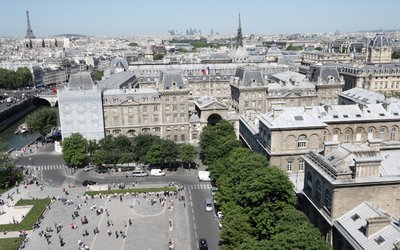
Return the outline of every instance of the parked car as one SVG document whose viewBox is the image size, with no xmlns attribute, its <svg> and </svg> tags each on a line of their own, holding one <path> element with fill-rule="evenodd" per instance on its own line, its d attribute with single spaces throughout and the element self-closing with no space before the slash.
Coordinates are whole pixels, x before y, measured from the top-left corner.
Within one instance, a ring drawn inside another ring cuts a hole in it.
<svg viewBox="0 0 400 250">
<path fill-rule="evenodd" d="M 136 170 L 132 172 L 133 177 L 144 177 L 148 176 L 148 173 L 141 170 Z"/>
<path fill-rule="evenodd" d="M 87 180 L 83 181 L 82 185 L 84 186 L 93 185 L 97 184 L 97 182 L 90 180 Z"/>
<path fill-rule="evenodd" d="M 208 245 L 206 239 L 202 238 L 200 238 L 199 241 L 199 250 L 208 250 Z"/>
<path fill-rule="evenodd" d="M 84 170 L 86 172 L 93 170 L 97 169 L 95 168 L 97 167 L 93 165 L 89 165 L 85 167 Z"/>
<path fill-rule="evenodd" d="M 211 195 L 214 196 L 218 190 L 218 188 L 214 186 L 212 186 L 211 189 Z"/>
<path fill-rule="evenodd" d="M 213 210 L 213 201 L 212 197 L 209 197 L 205 199 L 205 210 L 208 212 L 212 212 Z"/>
</svg>

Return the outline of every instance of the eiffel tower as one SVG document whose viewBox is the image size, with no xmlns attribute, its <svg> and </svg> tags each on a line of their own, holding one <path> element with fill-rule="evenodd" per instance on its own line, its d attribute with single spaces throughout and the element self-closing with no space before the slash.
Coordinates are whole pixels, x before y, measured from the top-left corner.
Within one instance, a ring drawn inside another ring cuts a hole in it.
<svg viewBox="0 0 400 250">
<path fill-rule="evenodd" d="M 24 38 L 29 39 L 35 38 L 35 37 L 31 28 L 29 17 L 29 11 L 26 11 L 27 19 L 27 26 L 26 37 Z"/>
</svg>

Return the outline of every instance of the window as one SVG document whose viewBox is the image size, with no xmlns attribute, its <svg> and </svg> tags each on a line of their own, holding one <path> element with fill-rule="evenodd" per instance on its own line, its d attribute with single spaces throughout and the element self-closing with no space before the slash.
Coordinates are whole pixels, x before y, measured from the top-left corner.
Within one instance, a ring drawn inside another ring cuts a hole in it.
<svg viewBox="0 0 400 250">
<path fill-rule="evenodd" d="M 128 113 L 132 113 L 133 112 L 133 108 L 131 107 L 128 108 Z"/>
<path fill-rule="evenodd" d="M 345 129 L 344 134 L 344 140 L 346 143 L 350 142 L 351 133 L 350 129 Z"/>
<path fill-rule="evenodd" d="M 312 181 L 312 177 L 310 172 L 308 172 L 307 174 L 306 191 L 309 191 L 307 192 L 311 193 L 313 184 Z"/>
<path fill-rule="evenodd" d="M 288 160 L 287 165 L 287 171 L 290 172 L 292 171 L 293 161 L 294 160 Z"/>
<path fill-rule="evenodd" d="M 155 113 L 153 119 L 155 123 L 158 123 L 159 121 L 157 113 L 156 115 Z"/>
<path fill-rule="evenodd" d="M 390 138 L 391 142 L 392 141 L 396 140 L 397 136 L 397 129 L 398 128 L 394 127 L 392 129 L 391 127 Z"/>
<path fill-rule="evenodd" d="M 161 130 L 161 128 L 160 127 L 156 127 L 152 130 L 155 132 L 160 132 Z"/>
<path fill-rule="evenodd" d="M 148 122 L 148 118 L 147 115 L 143 115 L 143 123 L 147 123 Z"/>
<path fill-rule="evenodd" d="M 355 221 L 361 217 L 357 214 L 353 214 L 355 215 L 351 216 L 351 218 L 354 222 Z"/>
<path fill-rule="evenodd" d="M 153 106 L 153 111 L 156 112 L 158 111 L 158 106 Z"/>
<path fill-rule="evenodd" d="M 379 130 L 380 134 L 380 137 L 383 142 L 385 138 L 385 128 L 380 128 L 380 132 Z"/>
<path fill-rule="evenodd" d="M 147 106 L 143 106 L 143 112 L 147 112 Z"/>
<path fill-rule="evenodd" d="M 132 125 L 133 123 L 133 118 L 131 115 L 129 118 L 128 116 L 128 121 L 129 125 Z"/>
<path fill-rule="evenodd" d="M 385 240 L 382 236 L 378 236 L 378 237 L 374 239 L 376 243 L 377 242 L 379 245 L 384 242 Z"/>
<path fill-rule="evenodd" d="M 334 130 L 333 131 L 333 141 L 338 141 L 339 137 L 339 131 L 340 130 L 336 129 Z"/>
<path fill-rule="evenodd" d="M 178 140 L 178 136 L 176 135 L 174 135 L 174 141 L 177 141 Z"/>
<path fill-rule="evenodd" d="M 299 163 L 299 171 L 304 171 L 304 168 L 305 164 L 304 160 L 300 160 Z"/>
<path fill-rule="evenodd" d="M 181 141 L 185 141 L 185 135 L 181 135 Z"/>
<path fill-rule="evenodd" d="M 362 140 L 362 129 L 361 128 L 357 128 L 356 131 L 356 141 L 359 142 Z"/>
<path fill-rule="evenodd" d="M 321 184 L 319 180 L 316 180 L 315 191 L 314 197 L 316 201 L 320 202 L 321 198 Z"/>
<path fill-rule="evenodd" d="M 302 136 L 299 136 L 298 144 L 298 148 L 306 148 L 306 136 L 304 135 L 300 135 Z"/>
<path fill-rule="evenodd" d="M 372 128 L 368 128 L 368 137 L 369 141 L 371 139 L 373 139 L 374 129 Z"/>
<path fill-rule="evenodd" d="M 327 189 L 325 191 L 325 199 L 324 204 L 325 206 L 329 213 L 330 211 L 331 213 L 332 197 L 331 192 Z"/>
</svg>

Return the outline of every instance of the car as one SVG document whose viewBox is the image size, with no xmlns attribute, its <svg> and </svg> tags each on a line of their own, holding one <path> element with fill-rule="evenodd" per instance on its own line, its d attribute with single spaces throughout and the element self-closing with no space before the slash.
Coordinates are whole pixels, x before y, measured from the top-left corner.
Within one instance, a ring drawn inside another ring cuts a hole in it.
<svg viewBox="0 0 400 250">
<path fill-rule="evenodd" d="M 148 176 L 148 173 L 141 170 L 136 170 L 132 172 L 132 176 L 135 177 L 144 177 Z"/>
<path fill-rule="evenodd" d="M 223 211 L 218 211 L 217 214 L 218 219 L 222 219 L 224 216 L 222 212 Z"/>
<path fill-rule="evenodd" d="M 214 196 L 218 190 L 218 188 L 214 186 L 212 186 L 211 189 L 211 195 Z"/>
<path fill-rule="evenodd" d="M 93 165 L 89 165 L 85 167 L 84 170 L 86 172 L 93 170 L 97 169 L 95 168 L 97 167 Z"/>
<path fill-rule="evenodd" d="M 208 246 L 207 242 L 205 238 L 200 238 L 199 241 L 199 250 L 208 250 Z"/>
<path fill-rule="evenodd" d="M 208 212 L 212 212 L 213 210 L 213 201 L 212 197 L 209 197 L 205 199 L 205 210 Z"/>
<path fill-rule="evenodd" d="M 95 171 L 98 173 L 106 173 L 110 170 L 108 168 L 104 167 L 99 167 L 94 169 L 96 170 Z"/>
<path fill-rule="evenodd" d="M 87 180 L 83 181 L 82 185 L 85 186 L 93 185 L 97 184 L 97 182 L 90 180 Z"/>
</svg>

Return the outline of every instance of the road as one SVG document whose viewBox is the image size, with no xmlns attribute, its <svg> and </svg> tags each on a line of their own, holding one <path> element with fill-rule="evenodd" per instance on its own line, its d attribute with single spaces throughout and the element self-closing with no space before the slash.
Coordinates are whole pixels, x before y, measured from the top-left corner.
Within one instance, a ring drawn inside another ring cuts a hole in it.
<svg viewBox="0 0 400 250">
<path fill-rule="evenodd" d="M 74 173 L 73 169 L 66 167 L 62 158 L 58 155 L 51 152 L 39 152 L 41 153 L 21 158 L 17 164 L 28 165 L 34 167 L 39 180 L 46 185 L 53 185 L 58 186 L 70 184 L 80 185 L 85 180 L 93 180 L 101 184 L 114 184 L 125 183 L 127 187 L 131 186 L 135 181 L 139 185 L 144 184 L 163 183 L 166 185 L 171 182 L 183 185 L 186 191 L 186 195 L 187 205 L 190 212 L 190 224 L 192 249 L 198 249 L 198 240 L 206 237 L 210 250 L 218 250 L 219 236 L 220 231 L 215 217 L 215 211 L 211 212 L 206 212 L 204 202 L 206 197 L 211 197 L 211 185 L 207 182 L 199 182 L 197 178 L 197 171 L 180 169 L 176 172 L 167 172 L 167 175 L 163 177 L 133 177 L 129 175 L 127 179 L 125 175 L 107 174 L 98 174 L 94 172 L 86 172 L 80 169 Z"/>
</svg>

